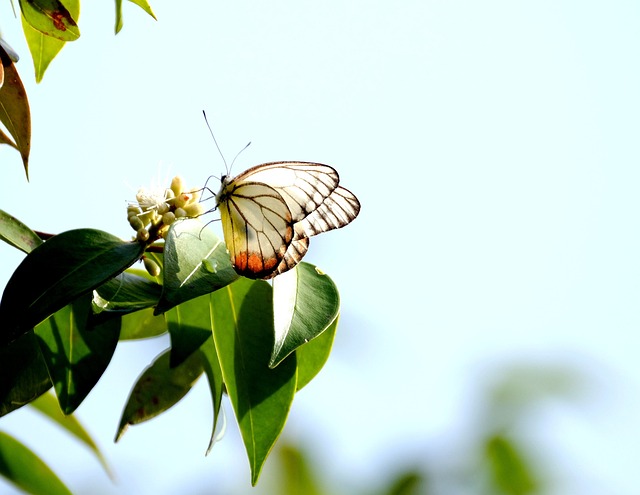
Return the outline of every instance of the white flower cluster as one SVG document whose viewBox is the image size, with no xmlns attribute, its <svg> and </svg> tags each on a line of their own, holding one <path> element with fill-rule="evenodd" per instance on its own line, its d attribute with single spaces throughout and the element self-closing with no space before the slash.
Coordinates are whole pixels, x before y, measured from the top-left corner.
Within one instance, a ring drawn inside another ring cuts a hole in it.
<svg viewBox="0 0 640 495">
<path fill-rule="evenodd" d="M 165 237 L 170 226 L 177 218 L 196 217 L 203 213 L 204 209 L 199 201 L 200 191 L 184 192 L 183 179 L 177 176 L 172 179 L 170 187 L 163 189 L 152 189 L 140 188 L 136 196 L 136 202 L 129 204 L 127 211 L 129 223 L 136 232 L 136 239 L 141 242 L 147 242 L 153 236 L 152 240 Z"/>
</svg>

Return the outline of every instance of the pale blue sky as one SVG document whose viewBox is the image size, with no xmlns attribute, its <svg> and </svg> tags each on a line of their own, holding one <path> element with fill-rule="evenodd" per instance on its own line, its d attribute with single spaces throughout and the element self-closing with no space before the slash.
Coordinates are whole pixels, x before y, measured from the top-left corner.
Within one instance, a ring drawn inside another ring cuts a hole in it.
<svg viewBox="0 0 640 495">
<path fill-rule="evenodd" d="M 18 154 L 0 147 L 5 189 L 0 205 L 36 229 L 56 232 L 79 227 L 97 227 L 123 237 L 130 235 L 124 208 L 137 189 L 162 174 L 181 173 L 193 186 L 225 171 L 200 114 L 205 109 L 228 161 L 249 141 L 253 142 L 234 165 L 235 174 L 254 164 L 275 160 L 307 160 L 332 164 L 363 205 L 359 218 L 347 228 L 312 239 L 307 260 L 321 266 L 339 284 L 343 316 L 333 354 L 323 373 L 296 398 L 285 433 L 309 444 L 330 479 L 376 479 L 385 470 L 435 448 L 448 437 L 460 442 L 474 415 L 470 394 L 491 371 L 515 360 L 580 363 L 593 379 L 597 406 L 547 409 L 531 424 L 532 437 L 561 469 L 563 493 L 631 494 L 637 486 L 635 459 L 640 436 L 640 368 L 638 364 L 640 266 L 638 136 L 640 129 L 640 5 L 636 2 L 511 1 L 201 2 L 177 12 L 176 4 L 153 3 L 158 23 L 131 4 L 124 5 L 124 30 L 113 37 L 113 5 L 85 1 L 80 22 L 81 40 L 64 48 L 39 85 L 34 84 L 30 57 L 9 5 L 0 6 L 0 29 L 22 58 L 18 66 L 30 97 L 33 120 L 31 183 L 26 185 Z M 131 428 L 118 445 L 111 444 L 121 411 L 136 376 L 167 342 L 120 345 L 109 370 L 77 413 L 107 453 L 121 484 L 107 493 L 174 493 L 189 476 L 206 486 L 229 486 L 239 478 L 249 486 L 248 465 L 234 425 L 208 458 L 204 458 L 211 420 L 204 381 L 173 410 L 145 425 Z M 55 435 L 54 428 L 20 412 L 2 419 L 0 425 L 39 451 L 72 487 L 83 486 L 83 477 L 102 480 L 98 464 L 74 444 L 61 453 L 47 452 L 35 434 Z M 22 257 L 8 247 L 2 247 L 2 285 Z"/>
</svg>

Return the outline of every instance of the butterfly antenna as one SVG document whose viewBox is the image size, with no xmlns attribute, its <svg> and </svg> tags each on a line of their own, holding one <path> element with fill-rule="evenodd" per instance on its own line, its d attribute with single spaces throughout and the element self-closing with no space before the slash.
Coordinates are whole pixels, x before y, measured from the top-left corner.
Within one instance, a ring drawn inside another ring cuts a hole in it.
<svg viewBox="0 0 640 495">
<path fill-rule="evenodd" d="M 232 169 L 234 164 L 236 160 L 242 152 L 246 150 L 251 144 L 251 142 L 250 141 L 247 145 L 238 152 L 232 161 L 230 169 Z"/>
<path fill-rule="evenodd" d="M 203 115 L 207 126 L 209 130 L 217 149 L 222 159 L 225 166 L 227 175 L 231 172 L 228 166 L 224 156 L 218 144 L 214 134 L 206 116 L 206 113 L 203 109 Z"/>
</svg>

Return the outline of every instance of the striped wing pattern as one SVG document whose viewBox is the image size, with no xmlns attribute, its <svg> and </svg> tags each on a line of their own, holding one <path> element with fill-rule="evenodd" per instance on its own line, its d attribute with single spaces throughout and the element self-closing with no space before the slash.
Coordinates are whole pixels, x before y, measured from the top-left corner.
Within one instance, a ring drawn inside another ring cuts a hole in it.
<svg viewBox="0 0 640 495">
<path fill-rule="evenodd" d="M 275 162 L 256 166 L 247 170 L 232 180 L 224 176 L 220 191 L 216 198 L 221 215 L 225 240 L 236 270 L 241 275 L 251 278 L 269 279 L 294 267 L 301 260 L 308 250 L 310 236 L 345 226 L 357 216 L 361 206 L 354 194 L 339 186 L 339 174 L 331 167 L 323 164 L 303 162 Z"/>
</svg>

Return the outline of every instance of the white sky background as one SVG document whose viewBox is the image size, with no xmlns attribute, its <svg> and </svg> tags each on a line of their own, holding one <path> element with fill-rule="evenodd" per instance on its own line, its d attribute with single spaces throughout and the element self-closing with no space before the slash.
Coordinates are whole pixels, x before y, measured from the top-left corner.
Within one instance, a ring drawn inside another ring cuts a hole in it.
<svg viewBox="0 0 640 495">
<path fill-rule="evenodd" d="M 578 364 L 595 380 L 596 407 L 550 407 L 531 424 L 532 440 L 558 470 L 563 493 L 631 494 L 637 487 L 636 470 L 640 381 L 638 350 L 640 270 L 638 134 L 640 130 L 640 6 L 637 2 L 409 1 L 199 2 L 179 10 L 176 3 L 155 1 L 156 23 L 132 4 L 124 4 L 125 29 L 113 37 L 113 6 L 108 2 L 85 2 L 80 20 L 81 40 L 66 46 L 38 85 L 34 84 L 31 60 L 8 3 L 0 7 L 3 36 L 23 57 L 18 67 L 29 94 L 34 128 L 29 185 L 16 152 L 0 147 L 4 192 L 0 205 L 34 229 L 55 232 L 90 226 L 128 237 L 125 207 L 137 188 L 163 175 L 182 174 L 194 187 L 225 171 L 200 113 L 205 109 L 228 162 L 249 140 L 254 144 L 235 161 L 234 174 L 258 163 L 276 160 L 307 160 L 332 164 L 363 205 L 359 218 L 345 229 L 313 238 L 307 259 L 330 274 L 340 289 L 343 315 L 333 353 L 323 372 L 296 398 L 285 435 L 301 441 L 317 460 L 329 482 L 372 486 L 395 468 L 463 442 L 474 417 L 473 393 L 490 371 L 517 360 Z M 118 445 L 111 442 L 134 378 L 168 342 L 121 344 L 106 374 L 76 413 L 104 450 L 120 481 L 111 487 L 90 454 L 26 410 L 1 418 L 0 427 L 28 443 L 79 493 L 103 493 L 170 494 L 187 485 L 200 492 L 249 485 L 248 465 L 234 423 L 209 457 L 203 457 L 210 431 L 210 406 L 204 381 L 175 408 L 147 424 L 130 428 Z M 4 245 L 0 277 L 3 285 L 22 257 Z"/>
</svg>

